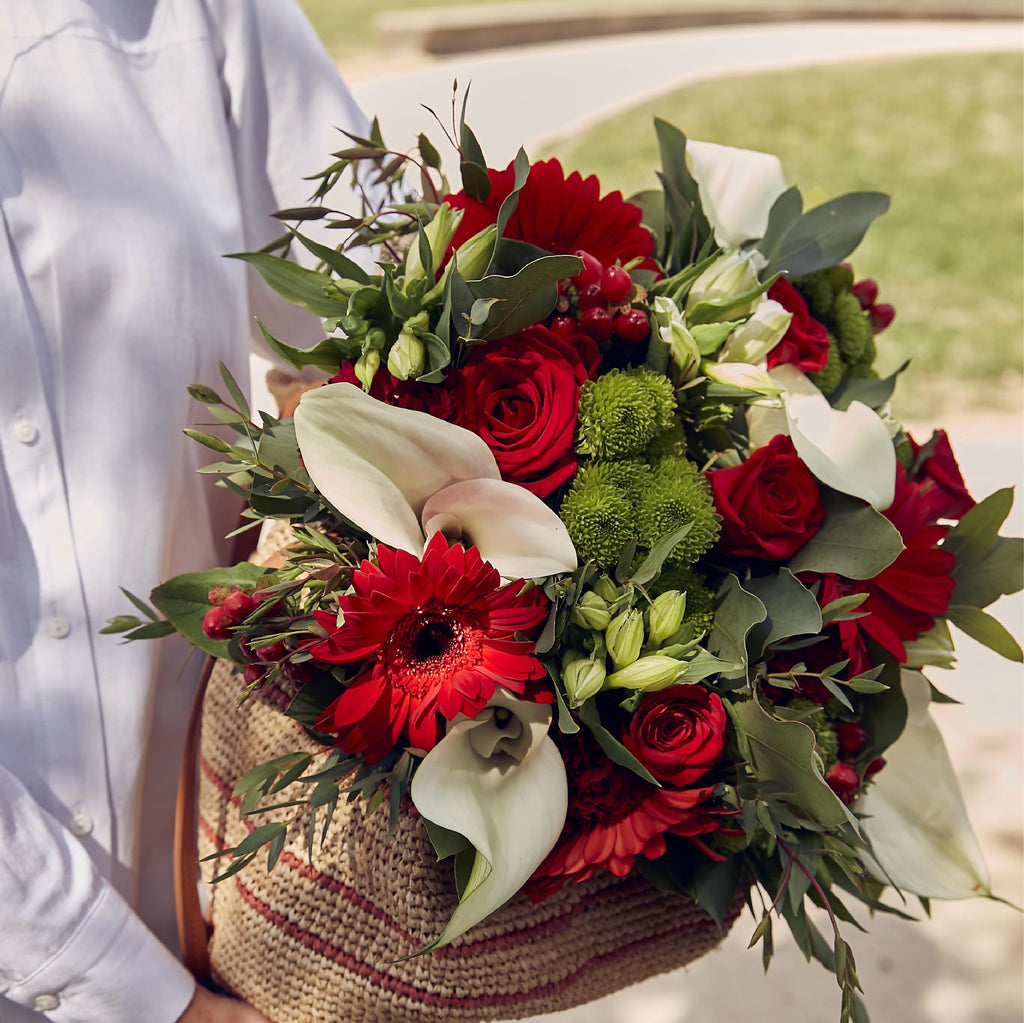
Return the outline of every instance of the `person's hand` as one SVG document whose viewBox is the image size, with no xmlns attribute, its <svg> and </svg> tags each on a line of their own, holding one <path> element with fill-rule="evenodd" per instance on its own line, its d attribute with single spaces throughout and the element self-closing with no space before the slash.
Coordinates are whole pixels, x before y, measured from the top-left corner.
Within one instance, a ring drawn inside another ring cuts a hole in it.
<svg viewBox="0 0 1024 1023">
<path fill-rule="evenodd" d="M 197 984 L 193 998 L 183 1015 L 179 1019 L 178 1023 L 269 1023 L 265 1016 L 245 1003 L 218 996 Z"/>
</svg>

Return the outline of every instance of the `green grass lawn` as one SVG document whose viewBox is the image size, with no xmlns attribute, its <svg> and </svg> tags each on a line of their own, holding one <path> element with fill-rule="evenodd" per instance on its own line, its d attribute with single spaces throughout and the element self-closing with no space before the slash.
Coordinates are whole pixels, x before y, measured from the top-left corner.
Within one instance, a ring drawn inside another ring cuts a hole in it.
<svg viewBox="0 0 1024 1023">
<path fill-rule="evenodd" d="M 983 410 L 1018 411 L 1021 399 L 1024 226 L 1022 203 L 1022 57 L 1015 53 L 884 60 L 729 78 L 692 85 L 600 123 L 581 136 L 560 141 L 542 155 L 558 155 L 567 166 L 598 175 L 607 189 L 620 188 L 626 193 L 656 185 L 653 170 L 658 161 L 651 118 L 664 117 L 694 138 L 774 152 L 781 158 L 788 182 L 800 185 L 808 207 L 847 191 L 880 190 L 892 195 L 891 210 L 874 224 L 852 260 L 859 277 L 874 277 L 881 285 L 881 300 L 896 305 L 897 319 L 879 340 L 883 368 L 891 371 L 910 358 L 913 365 L 898 387 L 894 411 L 905 418 L 927 418 Z"/>
</svg>

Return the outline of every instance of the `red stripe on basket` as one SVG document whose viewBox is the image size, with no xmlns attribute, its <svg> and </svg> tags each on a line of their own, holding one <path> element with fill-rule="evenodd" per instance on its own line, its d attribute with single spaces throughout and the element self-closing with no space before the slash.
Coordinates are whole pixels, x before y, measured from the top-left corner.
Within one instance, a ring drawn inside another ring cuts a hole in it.
<svg viewBox="0 0 1024 1023">
<path fill-rule="evenodd" d="M 529 990 L 508 995 L 496 994 L 457 997 L 436 995 L 422 990 L 401 979 L 382 972 L 375 967 L 357 959 L 343 948 L 297 924 L 275 910 L 256 895 L 236 876 L 235 883 L 244 900 L 252 909 L 301 945 L 381 988 L 427 1006 L 446 1008 L 483 1008 L 515 1005 L 561 993 L 588 973 L 628 956 L 639 946 L 649 946 L 652 940 L 666 941 L 685 935 L 692 935 L 694 931 L 710 932 L 716 928 L 710 917 L 695 924 L 686 923 L 634 941 L 587 961 L 577 970 L 558 981 L 553 981 Z M 492 939 L 475 943 L 472 948 L 486 951 L 502 946 Z M 731 913 L 728 922 L 736 918 Z"/>
</svg>

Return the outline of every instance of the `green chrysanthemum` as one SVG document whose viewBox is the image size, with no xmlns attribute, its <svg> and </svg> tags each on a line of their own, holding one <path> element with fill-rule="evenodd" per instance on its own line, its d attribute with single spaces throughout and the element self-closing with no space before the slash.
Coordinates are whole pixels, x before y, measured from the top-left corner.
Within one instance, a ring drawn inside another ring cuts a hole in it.
<svg viewBox="0 0 1024 1023">
<path fill-rule="evenodd" d="M 844 361 L 849 364 L 856 364 L 871 360 L 866 358 L 868 346 L 873 343 L 873 331 L 868 316 L 862 308 L 857 298 L 848 291 L 837 295 L 833 310 L 835 333 Z"/>
<path fill-rule="evenodd" d="M 838 386 L 843 378 L 845 368 L 837 345 L 830 335 L 829 342 L 828 360 L 819 372 L 809 374 L 810 380 L 828 397 Z"/>
<path fill-rule="evenodd" d="M 673 425 L 675 398 L 671 382 L 661 374 L 640 367 L 623 371 L 614 370 L 582 388 L 579 403 L 577 453 L 600 459 L 620 459 L 638 455 L 653 438 Z"/>
<path fill-rule="evenodd" d="M 562 502 L 559 514 L 569 533 L 581 561 L 593 561 L 603 567 L 616 564 L 622 550 L 633 534 L 633 506 L 623 490 L 613 484 L 593 478 L 573 488 Z"/>
<path fill-rule="evenodd" d="M 714 544 L 720 532 L 720 522 L 715 511 L 710 486 L 695 464 L 685 461 L 665 460 L 652 470 L 650 483 L 641 496 L 637 509 L 637 533 L 640 544 L 650 548 L 666 535 L 685 525 L 690 525 L 690 530 L 674 547 L 667 560 L 670 565 L 691 565 Z"/>
</svg>

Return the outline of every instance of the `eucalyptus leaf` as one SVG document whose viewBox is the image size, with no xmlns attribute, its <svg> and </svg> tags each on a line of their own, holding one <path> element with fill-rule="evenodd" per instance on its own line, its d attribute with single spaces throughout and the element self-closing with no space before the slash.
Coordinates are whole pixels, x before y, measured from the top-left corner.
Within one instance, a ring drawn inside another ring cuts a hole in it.
<svg viewBox="0 0 1024 1023">
<path fill-rule="evenodd" d="M 760 650 L 750 650 L 751 657 L 757 659 L 767 646 L 791 637 L 807 635 L 816 635 L 822 630 L 822 615 L 815 597 L 788 569 L 783 568 L 771 575 L 756 577 L 746 581 L 743 589 L 753 594 L 760 600 L 768 613 L 764 625 L 768 627 Z"/>
<path fill-rule="evenodd" d="M 557 282 L 577 272 L 580 264 L 578 257 L 551 255 L 534 261 L 511 277 L 489 276 L 479 281 L 470 282 L 468 286 L 475 299 L 495 299 L 499 300 L 491 309 L 479 335 L 482 339 L 493 340 L 508 336 L 544 319 L 554 307 L 557 297 Z"/>
<path fill-rule="evenodd" d="M 890 400 L 895 389 L 897 377 L 910 366 L 909 359 L 890 375 L 884 378 L 874 379 L 854 377 L 846 377 L 829 397 L 830 404 L 836 409 L 845 410 L 856 400 L 873 409 L 878 409 Z"/>
<path fill-rule="evenodd" d="M 945 615 L 952 624 L 974 639 L 1007 659 L 1018 663 L 1024 661 L 1024 653 L 1018 643 L 1001 622 L 979 608 L 969 606 L 950 604 Z"/>
<path fill-rule="evenodd" d="M 715 615 L 714 626 L 708 641 L 710 652 L 725 660 L 745 666 L 748 662 L 747 647 L 747 636 L 752 628 L 767 619 L 767 609 L 758 597 L 744 589 L 735 574 L 729 574 L 719 591 L 719 605 Z"/>
<path fill-rule="evenodd" d="M 644 780 L 657 787 L 661 787 L 659 783 L 633 754 L 602 724 L 599 711 L 595 699 L 590 699 L 577 708 L 580 719 L 587 727 L 605 754 L 615 763 L 628 769 Z"/>
<path fill-rule="evenodd" d="M 764 236 L 755 247 L 766 257 L 770 269 L 775 269 L 775 263 L 785 235 L 798 222 L 803 210 L 803 200 L 799 189 L 794 186 L 786 190 L 775 200 L 769 213 L 768 221 Z"/>
<path fill-rule="evenodd" d="M 348 311 L 348 301 L 329 297 L 325 291 L 332 281 L 326 275 L 302 267 L 292 261 L 265 253 L 234 253 L 229 256 L 249 263 L 259 272 L 269 286 L 284 298 L 307 309 L 315 315 L 325 318 L 341 316 Z"/>
<path fill-rule="evenodd" d="M 827 516 L 817 534 L 790 560 L 788 567 L 792 573 L 808 572 L 835 573 L 857 580 L 872 579 L 891 564 L 903 549 L 902 539 L 897 529 L 879 512 L 855 498 L 821 487 L 822 497 Z"/>
<path fill-rule="evenodd" d="M 856 827 L 856 821 L 825 781 L 814 756 L 815 737 L 812 729 L 799 722 L 778 720 L 768 715 L 754 699 L 734 703 L 735 714 L 743 724 L 754 759 L 758 781 L 781 784 L 789 794 L 788 800 L 797 806 L 810 818 L 825 827 L 839 826 L 849 822 Z"/>
<path fill-rule="evenodd" d="M 776 269 L 787 272 L 794 278 L 843 262 L 856 248 L 873 220 L 889 209 L 889 197 L 881 193 L 871 192 L 857 192 L 838 197 L 803 214 L 784 235 L 779 245 Z"/>
<path fill-rule="evenodd" d="M 371 283 L 371 277 L 359 264 L 335 249 L 324 245 L 295 231 L 293 236 L 309 251 L 315 255 L 341 278 L 356 283 L 365 285 Z"/>
</svg>

